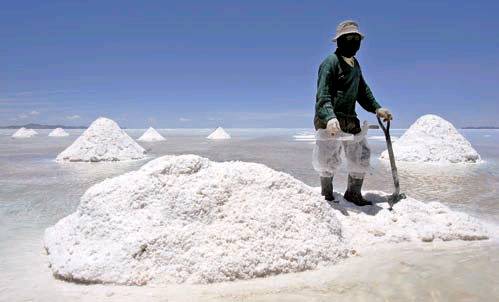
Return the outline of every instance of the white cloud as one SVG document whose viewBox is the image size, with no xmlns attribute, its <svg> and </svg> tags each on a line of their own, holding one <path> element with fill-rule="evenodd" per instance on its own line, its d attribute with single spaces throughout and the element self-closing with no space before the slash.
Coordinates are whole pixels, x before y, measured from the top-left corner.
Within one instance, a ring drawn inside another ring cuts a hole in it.
<svg viewBox="0 0 499 302">
<path fill-rule="evenodd" d="M 80 116 L 75 114 L 75 115 L 66 116 L 66 119 L 70 120 L 74 120 L 82 118 Z"/>
<path fill-rule="evenodd" d="M 49 90 L 29 91 L 22 91 L 11 94 L 12 96 L 17 97 L 24 97 L 39 96 L 43 96 L 57 94 L 77 93 L 81 91 L 77 90 L 60 89 L 58 90 Z"/>
<path fill-rule="evenodd" d="M 192 120 L 187 118 L 181 117 L 179 119 L 180 122 L 188 122 Z"/>
<path fill-rule="evenodd" d="M 13 95 L 17 96 L 31 96 L 36 92 L 30 91 L 20 91 L 22 92 L 18 92 Z"/>
<path fill-rule="evenodd" d="M 35 116 L 41 114 L 38 111 L 34 110 L 28 113 L 21 113 L 16 116 L 18 117 L 11 118 L 11 120 L 15 120 L 24 119 L 30 118 L 30 116 Z"/>
</svg>

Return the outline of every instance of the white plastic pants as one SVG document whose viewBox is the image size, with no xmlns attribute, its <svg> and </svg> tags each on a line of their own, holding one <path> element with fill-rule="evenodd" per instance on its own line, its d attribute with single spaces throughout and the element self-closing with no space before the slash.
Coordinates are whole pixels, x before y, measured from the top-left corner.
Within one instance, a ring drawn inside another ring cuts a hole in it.
<svg viewBox="0 0 499 302">
<path fill-rule="evenodd" d="M 341 153 L 344 151 L 347 162 L 347 169 L 350 175 L 355 178 L 362 178 L 369 168 L 370 162 L 370 149 L 365 137 L 368 129 L 368 125 L 365 121 L 360 132 L 349 139 L 345 136 L 341 136 L 334 138 L 324 129 L 319 129 L 316 133 L 316 144 L 313 151 L 313 158 L 312 163 L 315 170 L 319 173 L 321 177 L 332 177 L 343 161 Z"/>
</svg>

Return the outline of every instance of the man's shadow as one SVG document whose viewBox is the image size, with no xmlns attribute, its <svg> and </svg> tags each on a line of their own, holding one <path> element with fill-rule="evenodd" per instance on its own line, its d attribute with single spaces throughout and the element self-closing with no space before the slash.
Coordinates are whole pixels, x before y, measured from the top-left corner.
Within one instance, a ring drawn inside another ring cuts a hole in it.
<svg viewBox="0 0 499 302">
<path fill-rule="evenodd" d="M 349 216 L 350 212 L 357 213 L 364 213 L 368 215 L 374 216 L 380 211 L 385 208 L 388 209 L 388 199 L 390 195 L 382 195 L 374 193 L 368 193 L 364 194 L 364 198 L 369 201 L 373 203 L 373 205 L 360 207 L 344 199 L 342 194 L 335 192 L 333 193 L 334 201 L 327 201 L 330 206 L 336 210 L 340 211 L 344 216 Z M 381 206 L 378 204 L 386 204 L 386 207 Z"/>
</svg>

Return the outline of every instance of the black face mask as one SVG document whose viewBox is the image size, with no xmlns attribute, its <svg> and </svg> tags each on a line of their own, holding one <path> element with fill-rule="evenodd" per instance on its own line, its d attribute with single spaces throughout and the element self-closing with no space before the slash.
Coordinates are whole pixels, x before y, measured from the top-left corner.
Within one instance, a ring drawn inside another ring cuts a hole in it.
<svg viewBox="0 0 499 302">
<path fill-rule="evenodd" d="M 350 58 L 354 56 L 360 48 L 361 40 L 357 40 L 353 39 L 352 40 L 348 40 L 343 36 L 337 40 L 337 43 L 338 49 L 341 55 L 345 57 Z"/>
</svg>

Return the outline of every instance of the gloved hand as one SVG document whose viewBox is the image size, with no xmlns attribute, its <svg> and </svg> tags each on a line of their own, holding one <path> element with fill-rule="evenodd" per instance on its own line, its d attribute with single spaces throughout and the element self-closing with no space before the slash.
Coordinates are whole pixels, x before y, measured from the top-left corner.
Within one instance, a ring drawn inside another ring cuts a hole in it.
<svg viewBox="0 0 499 302">
<path fill-rule="evenodd" d="M 376 110 L 376 115 L 382 119 L 383 119 L 384 122 L 386 122 L 393 119 L 392 113 L 386 108 L 380 108 Z"/>
<path fill-rule="evenodd" d="M 327 124 L 326 129 L 330 134 L 334 136 L 335 135 L 341 131 L 340 125 L 338 120 L 336 118 L 332 118 L 334 119 L 329 120 Z"/>
</svg>

